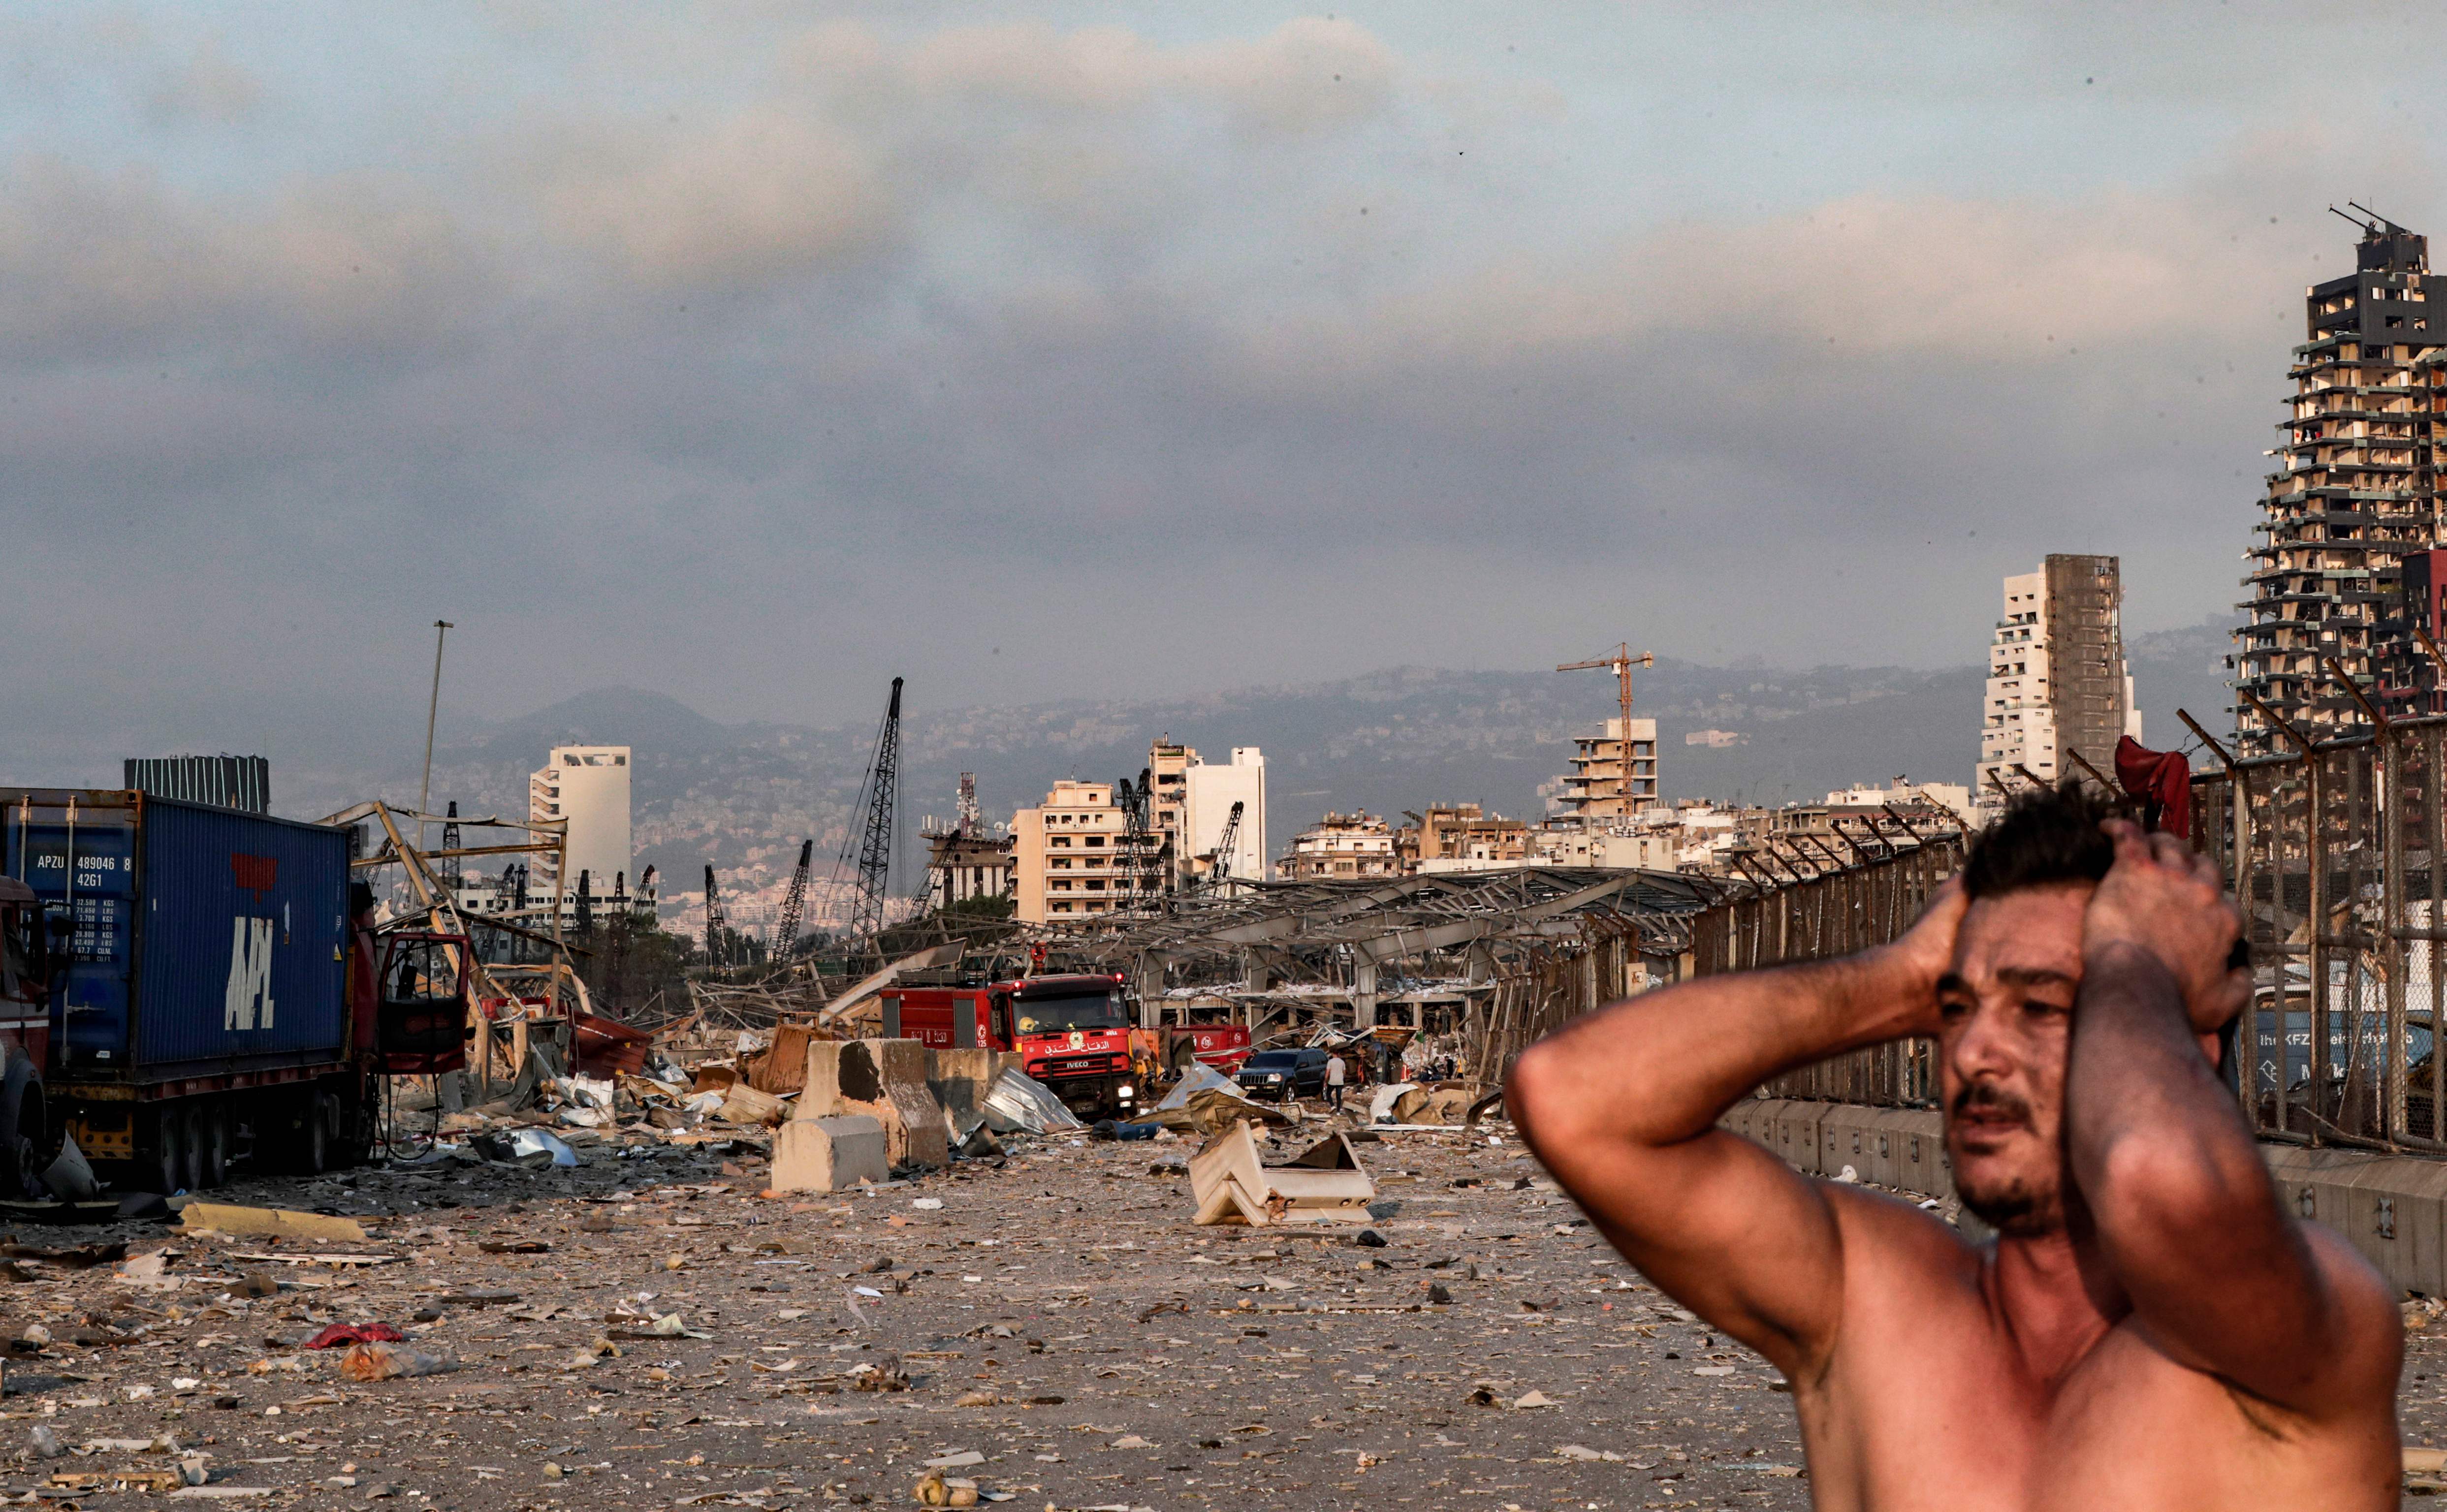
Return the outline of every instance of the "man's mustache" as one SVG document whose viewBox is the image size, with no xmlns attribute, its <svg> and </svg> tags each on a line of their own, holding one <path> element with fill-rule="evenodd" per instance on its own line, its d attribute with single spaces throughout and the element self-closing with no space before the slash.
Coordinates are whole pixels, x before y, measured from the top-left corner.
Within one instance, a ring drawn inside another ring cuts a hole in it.
<svg viewBox="0 0 2447 1512">
<path fill-rule="evenodd" d="M 2032 1123 L 2030 1106 L 2026 1100 L 1993 1083 L 1974 1083 L 1964 1087 L 1955 1098 L 1951 1112 L 1958 1117 L 1970 1110 L 1994 1111 L 2026 1125 Z"/>
</svg>

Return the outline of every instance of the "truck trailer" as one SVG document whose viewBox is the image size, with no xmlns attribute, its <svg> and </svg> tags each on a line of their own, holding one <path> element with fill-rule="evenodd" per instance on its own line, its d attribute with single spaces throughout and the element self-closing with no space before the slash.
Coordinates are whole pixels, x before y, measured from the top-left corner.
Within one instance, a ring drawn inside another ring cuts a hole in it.
<svg viewBox="0 0 2447 1512">
<path fill-rule="evenodd" d="M 242 1136 L 260 1165 L 312 1172 L 362 1160 L 373 1138 L 384 1057 L 383 1026 L 464 1023 L 465 942 L 453 936 L 390 936 L 379 972 L 355 954 L 379 948 L 351 916 L 351 855 L 346 830 L 123 790 L 0 788 L 0 873 L 18 885 L 0 899 L 19 924 L 0 1038 L 0 1193 L 27 1198 L 65 1135 L 94 1163 L 133 1168 L 135 1184 L 166 1194 L 218 1185 Z"/>
</svg>

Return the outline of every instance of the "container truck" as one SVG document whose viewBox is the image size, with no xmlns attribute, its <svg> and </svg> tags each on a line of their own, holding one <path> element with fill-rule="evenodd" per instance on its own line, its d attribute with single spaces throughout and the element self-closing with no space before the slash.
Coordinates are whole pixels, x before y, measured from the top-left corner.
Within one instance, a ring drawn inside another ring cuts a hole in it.
<svg viewBox="0 0 2447 1512">
<path fill-rule="evenodd" d="M 351 916 L 351 855 L 346 830 L 123 790 L 0 788 L 0 872 L 18 886 L 0 896 L 0 908 L 42 916 L 16 926 L 14 954 L 35 954 L 0 1013 L 0 1189 L 12 1198 L 37 1195 L 36 1177 L 66 1134 L 96 1165 L 131 1168 L 135 1186 L 168 1193 L 218 1185 L 242 1140 L 259 1165 L 313 1172 L 361 1160 L 371 1143 L 383 1073 L 443 1068 L 465 1018 L 465 940 L 454 936 L 398 933 L 377 943 Z"/>
</svg>

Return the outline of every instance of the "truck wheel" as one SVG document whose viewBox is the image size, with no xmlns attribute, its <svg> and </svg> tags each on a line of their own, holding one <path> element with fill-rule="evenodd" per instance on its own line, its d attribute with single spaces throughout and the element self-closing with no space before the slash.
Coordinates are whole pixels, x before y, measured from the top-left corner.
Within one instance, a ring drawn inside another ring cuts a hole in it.
<svg viewBox="0 0 2447 1512">
<path fill-rule="evenodd" d="M 206 1184 L 204 1178 L 206 1125 L 203 1106 L 191 1101 L 180 1112 L 177 1119 L 179 1130 L 179 1160 L 180 1185 L 190 1193 L 201 1190 Z"/>
<path fill-rule="evenodd" d="M 40 1172 L 48 1163 L 45 1098 L 29 1059 L 21 1055 L 11 1057 L 0 1087 L 0 1196 L 30 1200 L 40 1193 Z"/>
<path fill-rule="evenodd" d="M 183 1119 L 176 1108 L 163 1108 L 155 1117 L 153 1146 L 143 1173 L 164 1198 L 175 1195 L 182 1185 L 185 1173 L 184 1151 L 180 1148 Z"/>
<path fill-rule="evenodd" d="M 332 1125 L 328 1095 L 313 1091 L 303 1101 L 301 1125 L 298 1131 L 296 1164 L 303 1175 L 322 1175 L 331 1167 Z"/>
<path fill-rule="evenodd" d="M 217 1188 L 226 1182 L 231 1143 L 230 1110 L 225 1101 L 215 1099 L 200 1112 L 201 1130 L 199 1142 L 199 1188 Z"/>
<path fill-rule="evenodd" d="M 224 1099 L 213 1099 L 213 1105 L 203 1117 L 203 1185 L 219 1186 L 230 1179 L 230 1104 Z"/>
<path fill-rule="evenodd" d="M 364 1164 L 370 1158 L 372 1136 L 370 1125 L 372 1101 L 362 1085 L 353 1085 L 348 1095 L 333 1093 L 335 1134 L 332 1158 L 337 1166 L 347 1168 Z"/>
</svg>

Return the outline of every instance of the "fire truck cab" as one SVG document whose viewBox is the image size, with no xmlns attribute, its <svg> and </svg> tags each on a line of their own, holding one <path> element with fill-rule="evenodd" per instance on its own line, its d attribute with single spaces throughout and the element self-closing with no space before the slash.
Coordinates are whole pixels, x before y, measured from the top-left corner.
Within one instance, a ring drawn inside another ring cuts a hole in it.
<svg viewBox="0 0 2447 1512">
<path fill-rule="evenodd" d="M 1045 1085 L 1076 1111 L 1125 1116 L 1134 1109 L 1139 1089 L 1132 1070 L 1125 977 L 1119 974 L 1062 974 L 971 985 L 935 986 L 894 984 L 880 992 L 883 1036 L 914 1038 L 939 1049 L 986 1049 L 1021 1053 L 1024 1073 Z"/>
</svg>

